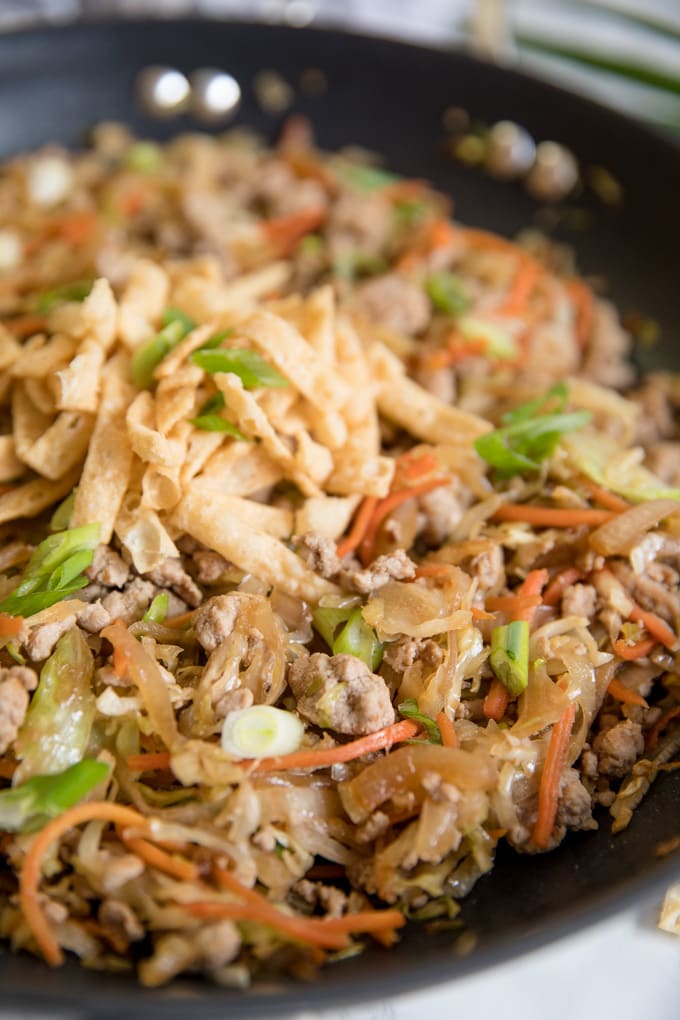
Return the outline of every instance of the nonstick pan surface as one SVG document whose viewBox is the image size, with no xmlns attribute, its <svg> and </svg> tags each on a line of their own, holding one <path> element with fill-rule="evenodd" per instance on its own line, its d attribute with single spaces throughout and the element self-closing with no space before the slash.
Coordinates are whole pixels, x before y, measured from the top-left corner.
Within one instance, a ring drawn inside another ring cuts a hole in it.
<svg viewBox="0 0 680 1020">
<path fill-rule="evenodd" d="M 188 72 L 207 67 L 227 69 L 240 83 L 244 97 L 235 123 L 253 127 L 272 140 L 283 118 L 263 112 L 255 98 L 252 79 L 260 69 L 276 70 L 295 87 L 304 69 L 321 69 L 328 83 L 323 95 L 311 96 L 297 89 L 292 110 L 309 115 L 324 149 L 357 143 L 380 153 L 395 172 L 432 180 L 453 198 L 458 219 L 510 235 L 535 221 L 539 207 L 516 185 L 504 184 L 454 162 L 447 149 L 441 114 L 451 105 L 465 108 L 473 119 L 490 123 L 509 118 L 525 126 L 537 140 L 550 139 L 566 144 L 577 156 L 585 177 L 592 166 L 606 168 L 622 186 L 623 202 L 609 207 L 588 190 L 572 202 L 588 228 L 576 232 L 558 228 L 556 235 L 574 247 L 581 271 L 602 277 L 622 312 L 634 310 L 659 322 L 662 340 L 654 347 L 635 352 L 641 366 L 680 369 L 678 246 L 680 242 L 680 150 L 672 142 L 619 115 L 539 81 L 456 54 L 331 31 L 205 21 L 89 22 L 0 36 L 0 158 L 53 141 L 79 146 L 90 126 L 104 118 L 130 122 L 142 135 L 162 138 L 200 125 L 186 117 L 160 123 L 143 115 L 136 98 L 135 80 L 141 68 L 158 63 Z M 657 858 L 656 846 L 680 832 L 680 772 L 661 777 L 625 832 L 612 838 L 607 815 L 601 817 L 599 831 L 570 835 L 554 853 L 531 858 L 503 849 L 491 874 L 483 878 L 463 904 L 463 919 L 477 946 L 465 956 L 453 951 L 454 933 L 429 938 L 413 928 L 392 951 L 376 949 L 325 970 L 310 986 L 277 979 L 243 993 L 214 988 L 201 981 L 182 980 L 156 992 L 139 988 L 132 976 L 95 973 L 70 964 L 55 972 L 28 956 L 0 955 L 2 1009 L 79 1018 L 265 1016 L 365 1002 L 446 981 L 538 947 L 625 907 L 657 895 L 680 871 L 680 854 Z"/>
</svg>

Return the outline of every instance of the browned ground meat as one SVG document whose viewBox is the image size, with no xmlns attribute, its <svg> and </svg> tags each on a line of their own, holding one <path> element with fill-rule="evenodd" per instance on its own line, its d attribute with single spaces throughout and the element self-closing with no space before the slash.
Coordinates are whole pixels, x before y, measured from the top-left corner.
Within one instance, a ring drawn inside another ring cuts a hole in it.
<svg viewBox="0 0 680 1020">
<path fill-rule="evenodd" d="M 187 604 L 193 607 L 200 605 L 203 597 L 202 592 L 184 568 L 179 558 L 167 558 L 146 575 L 152 582 L 162 588 L 169 588 L 176 592 Z"/>
<path fill-rule="evenodd" d="M 597 599 L 597 591 L 592 585 L 586 584 L 575 584 L 566 589 L 562 598 L 562 611 L 565 616 L 573 615 L 591 618 L 595 612 Z"/>
<path fill-rule="evenodd" d="M 680 487 L 680 442 L 674 441 L 657 442 L 650 447 L 647 456 L 647 467 L 666 484 L 672 487 Z"/>
<path fill-rule="evenodd" d="M 220 554 L 208 549 L 199 549 L 194 552 L 192 558 L 196 568 L 196 579 L 200 584 L 209 585 L 217 584 L 230 567 L 229 562 L 225 559 Z"/>
<path fill-rule="evenodd" d="M 365 735 L 392 723 L 395 717 L 388 688 L 384 680 L 372 672 L 361 660 L 351 655 L 328 656 L 320 652 L 297 660 L 289 668 L 289 682 L 297 701 L 297 709 L 305 717 L 319 726 L 349 735 Z"/>
<path fill-rule="evenodd" d="M 148 607 L 156 592 L 156 588 L 150 581 L 135 577 L 121 592 L 115 591 L 108 594 L 102 601 L 102 605 L 108 612 L 112 620 L 120 618 L 128 624 L 140 618 Z"/>
<path fill-rule="evenodd" d="M 24 645 L 29 658 L 36 663 L 48 658 L 60 637 L 73 627 L 76 621 L 76 615 L 72 614 L 62 620 L 33 627 Z"/>
<path fill-rule="evenodd" d="M 115 551 L 104 545 L 99 545 L 95 551 L 93 561 L 87 572 L 88 577 L 94 582 L 109 588 L 122 588 L 128 580 L 130 573 L 130 569 L 128 565 Z"/>
<path fill-rule="evenodd" d="M 571 768 L 566 770 L 562 777 L 560 797 L 557 816 L 557 824 L 576 830 L 585 830 L 597 828 L 597 824 L 592 817 L 592 807 L 591 796 L 580 780 L 579 774 L 576 769 Z"/>
<path fill-rule="evenodd" d="M 193 620 L 193 626 L 198 640 L 202 647 L 209 653 L 215 650 L 232 632 L 238 614 L 239 606 L 238 597 L 227 595 L 219 595 L 208 599 L 197 611 Z"/>
<path fill-rule="evenodd" d="M 357 311 L 368 320 L 408 335 L 417 335 L 426 329 L 430 320 L 430 303 L 422 288 L 394 274 L 380 277 L 362 284 L 358 289 L 355 301 Z"/>
<path fill-rule="evenodd" d="M 437 487 L 419 498 L 419 506 L 424 518 L 421 530 L 422 537 L 428 545 L 440 545 L 451 533 L 460 521 L 469 503 L 469 493 L 464 490 L 464 486 L 455 478 L 450 485 Z"/>
<path fill-rule="evenodd" d="M 298 538 L 301 554 L 308 566 L 323 577 L 328 579 L 334 577 L 340 569 L 340 561 L 336 552 L 336 543 L 329 537 L 313 532 L 308 532 Z"/>
<path fill-rule="evenodd" d="M 437 666 L 443 658 L 444 653 L 440 646 L 431 639 L 417 639 L 405 636 L 386 644 L 383 660 L 394 671 L 401 674 L 418 660 L 423 660 L 428 666 Z"/>
<path fill-rule="evenodd" d="M 16 668 L 12 667 L 1 671 L 0 684 L 0 753 L 4 753 L 10 746 L 16 738 L 27 712 L 29 701 L 29 691 L 35 688 L 35 673 L 31 670 L 25 670 L 26 674 L 31 674 L 31 685 L 27 688 L 23 674 L 17 675 Z"/>
<path fill-rule="evenodd" d="M 412 580 L 415 576 L 415 565 L 403 549 L 399 549 L 393 552 L 377 557 L 369 567 L 356 570 L 342 570 L 340 576 L 343 587 L 352 589 L 361 594 L 367 594 L 383 586 L 391 580 Z"/>
<path fill-rule="evenodd" d="M 614 777 L 620 777 L 625 776 L 644 749 L 644 741 L 641 725 L 630 720 L 626 720 L 618 723 L 596 737 L 593 743 L 593 748 L 599 756 L 599 769 L 601 773 Z"/>
</svg>

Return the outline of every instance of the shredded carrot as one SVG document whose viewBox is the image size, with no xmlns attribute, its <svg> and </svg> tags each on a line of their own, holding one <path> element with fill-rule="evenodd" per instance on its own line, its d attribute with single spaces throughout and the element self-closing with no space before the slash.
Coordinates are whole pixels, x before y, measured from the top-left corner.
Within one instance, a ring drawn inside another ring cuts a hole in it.
<svg viewBox="0 0 680 1020">
<path fill-rule="evenodd" d="M 428 190 L 427 182 L 420 179 L 405 179 L 389 183 L 380 188 L 378 193 L 389 200 L 394 201 L 400 201 L 417 199 L 424 195 Z"/>
<path fill-rule="evenodd" d="M 305 768 L 326 767 L 334 764 L 347 762 L 371 753 L 390 748 L 394 744 L 410 739 L 419 731 L 418 724 L 410 720 L 403 720 L 366 736 L 334 748 L 318 750 L 304 750 L 281 756 L 259 759 L 254 767 L 253 772 L 265 772 Z"/>
<path fill-rule="evenodd" d="M 430 250 L 437 250 L 448 247 L 455 239 L 456 233 L 454 225 L 448 220 L 439 219 L 433 222 L 428 230 L 428 242 Z"/>
<path fill-rule="evenodd" d="M 317 228 L 326 219 L 326 209 L 321 206 L 303 210 L 299 212 L 284 216 L 262 221 L 261 225 L 265 238 L 275 249 L 277 255 L 284 256 L 290 254 L 303 236 Z"/>
<path fill-rule="evenodd" d="M 6 758 L 0 758 L 0 779 L 11 780 L 17 767 L 18 763 Z"/>
<path fill-rule="evenodd" d="M 454 569 L 453 565 L 441 563 L 427 563 L 416 566 L 415 573 L 415 578 L 426 577 L 442 578 L 449 577 L 453 573 Z"/>
<path fill-rule="evenodd" d="M 438 461 L 434 454 L 426 453 L 415 456 L 410 452 L 400 456 L 397 460 L 397 471 L 400 477 L 407 482 L 411 482 L 434 470 L 438 467 Z"/>
<path fill-rule="evenodd" d="M 4 613 L 0 613 L 0 637 L 14 637 L 20 635 L 23 625 L 23 618 L 18 616 L 14 616 Z"/>
<path fill-rule="evenodd" d="M 494 514 L 494 518 L 501 521 L 518 521 L 528 523 L 540 527 L 560 527 L 597 526 L 605 523 L 617 515 L 607 510 L 576 508 L 554 508 L 522 504 L 508 503 L 500 506 Z"/>
<path fill-rule="evenodd" d="M 540 849 L 547 849 L 553 830 L 557 812 L 560 789 L 560 783 L 576 711 L 576 706 L 573 702 L 568 705 L 559 721 L 553 725 L 539 786 L 537 818 L 532 835 L 533 842 Z"/>
<path fill-rule="evenodd" d="M 398 490 L 389 494 L 377 504 L 366 528 L 364 536 L 359 546 L 359 556 L 364 567 L 375 558 L 375 543 L 379 529 L 384 519 L 405 501 L 424 494 L 444 485 L 450 484 L 450 479 L 446 478 L 436 477 L 426 481 Z"/>
<path fill-rule="evenodd" d="M 341 559 L 353 551 L 360 545 L 372 516 L 378 503 L 378 497 L 367 496 L 361 504 L 353 522 L 352 527 L 348 535 L 338 545 L 336 550 L 337 556 Z"/>
<path fill-rule="evenodd" d="M 511 288 L 504 301 L 498 309 L 499 314 L 510 316 L 518 316 L 524 313 L 527 303 L 533 292 L 541 272 L 541 268 L 535 260 L 524 256 L 520 260 L 519 266 Z"/>
<path fill-rule="evenodd" d="M 182 881 L 195 882 L 199 877 L 199 870 L 196 865 L 186 860 L 171 855 L 141 837 L 129 837 L 117 826 L 117 831 L 122 843 L 134 854 L 140 858 L 144 863 L 163 873 Z"/>
<path fill-rule="evenodd" d="M 646 742 L 647 748 L 651 750 L 655 748 L 660 734 L 672 720 L 680 716 L 680 705 L 677 705 L 663 714 L 650 730 L 647 735 Z"/>
<path fill-rule="evenodd" d="M 18 339 L 25 339 L 44 330 L 46 325 L 46 320 L 43 315 L 33 314 L 27 314 L 11 319 L 6 319 L 3 323 L 10 332 Z"/>
<path fill-rule="evenodd" d="M 487 830 L 490 837 L 495 840 L 499 840 L 507 834 L 507 829 L 503 828 L 496 828 Z"/>
<path fill-rule="evenodd" d="M 486 607 L 493 612 L 505 612 L 514 620 L 526 619 L 525 614 L 532 611 L 541 604 L 541 597 L 534 595 L 526 595 L 514 594 L 505 596 L 489 596 L 486 600 Z"/>
<path fill-rule="evenodd" d="M 542 590 L 548 579 L 548 572 L 545 568 L 531 570 L 520 585 L 517 591 L 518 598 L 526 599 L 531 598 L 538 598 L 540 603 Z M 524 620 L 531 622 L 533 615 L 534 606 L 523 608 L 519 608 L 513 619 Z"/>
<path fill-rule="evenodd" d="M 548 606 L 554 606 L 558 604 L 566 590 L 583 577 L 582 571 L 575 567 L 567 567 L 555 576 L 547 587 L 543 595 L 543 603 Z"/>
<path fill-rule="evenodd" d="M 675 650 L 678 641 L 677 637 L 670 627 L 658 616 L 652 612 L 644 610 L 635 603 L 630 614 L 629 619 L 642 624 L 651 636 L 670 650 Z"/>
<path fill-rule="evenodd" d="M 488 347 L 488 341 L 482 338 L 471 340 L 460 339 L 457 334 L 453 334 L 453 338 L 450 338 L 448 346 L 424 356 L 421 361 L 424 368 L 428 370 L 434 370 L 459 364 L 469 358 L 485 354 Z"/>
<path fill-rule="evenodd" d="M 93 820 L 100 820 L 122 825 L 148 829 L 148 820 L 138 812 L 128 807 L 103 801 L 80 804 L 71 808 L 49 822 L 35 837 L 28 850 L 20 876 L 19 903 L 25 920 L 47 963 L 53 967 L 63 964 L 63 953 L 52 932 L 41 905 L 39 889 L 42 862 L 51 845 L 72 827 Z"/>
<path fill-rule="evenodd" d="M 499 235 L 478 228 L 464 227 L 463 234 L 465 240 L 470 247 L 484 250 L 499 251 L 517 256 L 518 253 L 527 258 L 525 251 L 511 241 Z"/>
<path fill-rule="evenodd" d="M 651 652 L 657 643 L 656 639 L 652 638 L 640 640 L 630 645 L 625 639 L 621 638 L 614 642 L 613 649 L 615 654 L 620 658 L 627 661 L 636 660 L 648 656 Z"/>
<path fill-rule="evenodd" d="M 167 752 L 159 752 L 157 753 L 146 753 L 131 755 L 126 758 L 126 765 L 132 771 L 148 771 L 166 769 L 170 767 L 171 755 Z"/>
<path fill-rule="evenodd" d="M 592 334 L 595 321 L 595 301 L 592 291 L 582 279 L 574 278 L 564 283 L 576 313 L 576 334 L 578 342 L 581 348 L 585 348 Z"/>
<path fill-rule="evenodd" d="M 616 678 L 612 678 L 607 688 L 608 692 L 612 697 L 621 702 L 626 704 L 635 705 L 644 708 L 648 708 L 649 706 L 646 700 L 638 693 L 629 688 Z"/>
<path fill-rule="evenodd" d="M 131 188 L 122 194 L 118 200 L 118 208 L 125 218 L 130 220 L 139 215 L 146 204 L 149 197 L 149 192 L 144 188 L 140 187 Z"/>
<path fill-rule="evenodd" d="M 445 711 L 440 711 L 436 717 L 436 722 L 441 736 L 442 744 L 446 747 L 457 748 L 459 744 L 458 738 L 452 722 L 449 718 Z"/>
<path fill-rule="evenodd" d="M 195 615 L 195 610 L 191 610 L 165 619 L 162 625 L 171 629 L 182 629 L 189 626 Z"/>
<path fill-rule="evenodd" d="M 497 722 L 501 721 L 505 714 L 510 700 L 510 695 L 506 687 L 498 678 L 494 678 L 483 703 L 483 712 L 486 718 L 495 720 Z"/>
<path fill-rule="evenodd" d="M 629 510 L 631 506 L 629 502 L 609 490 L 598 485 L 586 478 L 582 478 L 580 482 L 588 491 L 591 497 L 607 509 L 617 513 Z"/>
<path fill-rule="evenodd" d="M 470 607 L 470 611 L 473 619 L 480 620 L 485 620 L 494 619 L 494 614 L 487 611 L 478 607 L 474 605 Z"/>
<path fill-rule="evenodd" d="M 178 905 L 192 916 L 211 920 L 225 919 L 236 921 L 248 921 L 263 924 L 275 929 L 281 934 L 293 940 L 334 950 L 346 948 L 350 943 L 348 937 L 342 933 L 319 931 L 310 923 L 310 919 L 299 916 L 293 917 L 273 908 L 267 910 L 253 903 L 216 901 L 195 901 Z"/>
<path fill-rule="evenodd" d="M 69 244 L 76 245 L 83 244 L 90 240 L 97 226 L 97 218 L 94 212 L 90 210 L 85 210 L 66 215 L 59 221 L 57 229 L 58 235 Z"/>
</svg>

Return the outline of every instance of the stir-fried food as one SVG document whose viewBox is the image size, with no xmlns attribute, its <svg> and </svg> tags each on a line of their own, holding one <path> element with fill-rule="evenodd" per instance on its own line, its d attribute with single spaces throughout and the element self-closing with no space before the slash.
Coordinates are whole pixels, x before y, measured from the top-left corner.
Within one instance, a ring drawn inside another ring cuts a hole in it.
<svg viewBox="0 0 680 1020">
<path fill-rule="evenodd" d="M 667 374 L 637 380 L 627 359 L 629 340 L 612 307 L 575 274 L 568 253 L 530 234 L 520 245 L 452 221 L 448 200 L 423 183 L 390 176 L 353 153 L 323 154 L 314 148 L 303 121 L 291 120 L 274 152 L 246 135 L 181 137 L 163 147 L 136 141 L 115 124 L 98 128 L 92 149 L 74 156 L 52 149 L 13 160 L 0 169 L 0 527 L 0 936 L 56 965 L 71 951 L 92 968 L 137 967 L 142 983 L 155 986 L 182 972 L 203 972 L 221 984 L 244 985 L 265 969 L 304 975 L 375 940 L 389 947 L 408 918 L 439 927 L 456 924 L 457 901 L 491 868 L 500 839 L 526 855 L 555 848 L 569 830 L 591 830 L 597 804 L 610 809 L 615 831 L 625 827 L 656 776 L 671 765 L 680 747 L 680 504 L 679 379 Z"/>
</svg>

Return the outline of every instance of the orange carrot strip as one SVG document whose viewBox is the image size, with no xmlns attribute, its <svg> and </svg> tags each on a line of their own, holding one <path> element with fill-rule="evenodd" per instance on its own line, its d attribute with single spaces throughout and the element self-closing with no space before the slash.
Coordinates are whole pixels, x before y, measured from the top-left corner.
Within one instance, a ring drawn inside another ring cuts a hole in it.
<svg viewBox="0 0 680 1020">
<path fill-rule="evenodd" d="M 598 526 L 605 523 L 616 516 L 613 512 L 605 510 L 574 508 L 554 508 L 521 504 L 508 503 L 500 506 L 494 514 L 494 518 L 501 521 L 521 521 L 540 527 L 559 527 Z"/>
<path fill-rule="evenodd" d="M 549 574 L 545 568 L 531 570 L 528 575 L 520 585 L 517 591 L 517 595 L 518 599 L 530 599 L 537 598 L 541 604 L 541 593 L 543 588 L 547 582 Z M 518 607 L 513 618 L 516 620 L 522 620 L 530 623 L 533 617 L 536 606 L 532 606 L 526 605 L 526 607 Z"/>
<path fill-rule="evenodd" d="M 436 722 L 441 736 L 442 744 L 446 747 L 457 748 L 459 744 L 458 738 L 454 726 L 445 711 L 440 711 L 436 717 Z"/>
<path fill-rule="evenodd" d="M 436 457 L 432 454 L 427 453 L 414 457 L 410 452 L 401 456 L 397 460 L 397 468 L 402 478 L 410 482 L 434 470 L 438 467 L 438 462 Z"/>
<path fill-rule="evenodd" d="M 638 693 L 629 688 L 616 678 L 612 678 L 607 689 L 609 694 L 617 700 L 627 704 L 635 705 L 644 708 L 648 708 L 649 706 L 646 700 Z"/>
<path fill-rule="evenodd" d="M 541 600 L 540 596 L 515 594 L 504 596 L 489 596 L 486 600 L 486 606 L 492 613 L 497 612 L 505 612 L 509 614 L 513 620 L 520 620 L 525 618 L 524 614 L 529 611 L 533 612 L 533 610 L 541 604 Z"/>
<path fill-rule="evenodd" d="M 171 755 L 167 752 L 160 752 L 156 753 L 144 753 L 127 756 L 126 761 L 127 767 L 132 771 L 148 771 L 166 769 L 170 767 L 170 761 Z"/>
<path fill-rule="evenodd" d="M 428 187 L 426 181 L 419 179 L 407 179 L 400 180 L 387 184 L 380 188 L 378 192 L 381 196 L 393 201 L 416 199 L 428 192 Z"/>
<path fill-rule="evenodd" d="M 207 919 L 227 919 L 235 921 L 250 921 L 266 925 L 291 939 L 329 949 L 344 949 L 350 944 L 348 937 L 342 933 L 317 931 L 306 918 L 289 916 L 273 908 L 270 912 L 253 903 L 206 901 L 196 901 L 178 905 L 192 916 Z"/>
<path fill-rule="evenodd" d="M 72 827 L 93 820 L 101 820 L 126 826 L 133 826 L 148 829 L 148 820 L 138 812 L 130 808 L 103 801 L 77 805 L 49 822 L 35 837 L 27 853 L 20 876 L 19 895 L 19 904 L 27 924 L 45 959 L 50 966 L 60 966 L 64 959 L 63 953 L 52 932 L 40 902 L 39 886 L 42 862 L 51 845 Z"/>
<path fill-rule="evenodd" d="M 463 230 L 463 237 L 470 247 L 477 248 L 484 250 L 499 251 L 515 255 L 521 254 L 523 257 L 528 258 L 526 254 L 520 247 L 509 240 L 499 235 L 477 228 L 465 227 Z"/>
<path fill-rule="evenodd" d="M 433 222 L 428 231 L 428 242 L 431 250 L 437 250 L 448 247 L 455 239 L 456 235 L 456 230 L 453 224 L 447 220 L 437 220 Z"/>
<path fill-rule="evenodd" d="M 508 294 L 498 310 L 501 315 L 516 316 L 521 315 L 525 310 L 528 300 L 533 292 L 541 271 L 539 264 L 532 259 L 523 257 L 520 262 L 515 278 Z"/>
<path fill-rule="evenodd" d="M 261 226 L 266 240 L 274 246 L 278 255 L 287 255 L 292 251 L 299 240 L 306 234 L 317 228 L 326 219 L 326 209 L 322 207 L 315 207 L 295 213 L 262 221 Z"/>
<path fill-rule="evenodd" d="M 451 564 L 437 563 L 430 563 L 426 564 L 422 564 L 415 568 L 415 577 L 444 577 L 450 575 L 453 571 L 453 567 Z"/>
<path fill-rule="evenodd" d="M 506 687 L 498 678 L 494 678 L 483 703 L 483 712 L 486 718 L 500 722 L 505 714 L 510 700 L 510 695 Z"/>
<path fill-rule="evenodd" d="M 13 637 L 18 636 L 21 632 L 23 624 L 23 618 L 18 616 L 14 616 L 4 613 L 0 613 L 0 637 Z"/>
<path fill-rule="evenodd" d="M 337 546 L 336 553 L 340 559 L 352 552 L 359 546 L 365 534 L 368 525 L 378 503 L 378 497 L 367 496 L 361 504 L 353 522 L 352 527 L 348 535 Z"/>
<path fill-rule="evenodd" d="M 92 237 L 97 225 L 97 216 L 90 209 L 65 215 L 58 223 L 56 233 L 69 244 L 76 245 L 85 243 Z"/>
<path fill-rule="evenodd" d="M 585 348 L 593 330 L 595 319 L 595 301 L 592 291 L 582 279 L 574 278 L 564 283 L 576 313 L 576 335 L 580 348 Z"/>
<path fill-rule="evenodd" d="M 663 729 L 674 719 L 680 716 L 680 705 L 677 705 L 663 714 L 649 731 L 646 740 L 646 745 L 649 750 L 654 749 L 657 744 L 659 736 Z"/>
<path fill-rule="evenodd" d="M 360 560 L 365 567 L 374 557 L 374 549 L 378 531 L 384 519 L 404 502 L 412 498 L 426 493 L 444 485 L 450 484 L 450 478 L 433 478 L 429 480 L 391 493 L 383 499 L 379 501 L 369 522 L 363 539 L 359 547 Z"/>
<path fill-rule="evenodd" d="M 651 636 L 667 648 L 673 650 L 676 648 L 678 639 L 673 631 L 662 619 L 652 612 L 646 611 L 635 603 L 633 609 L 630 614 L 629 619 L 642 624 Z"/>
<path fill-rule="evenodd" d="M 648 656 L 657 643 L 656 639 L 652 638 L 640 640 L 630 645 L 625 639 L 621 638 L 614 642 L 613 649 L 616 655 L 623 660 L 630 661 L 639 659 Z"/>
<path fill-rule="evenodd" d="M 131 852 L 137 856 L 146 864 L 163 873 L 182 881 L 196 882 L 199 877 L 199 870 L 196 865 L 184 859 L 172 856 L 141 837 L 128 837 L 118 828 L 118 834 L 121 841 Z"/>
<path fill-rule="evenodd" d="M 546 849 L 553 831 L 558 805 L 561 778 L 576 710 L 576 703 L 570 703 L 557 723 L 553 725 L 539 786 L 537 818 L 532 835 L 533 842 L 540 849 Z"/>
<path fill-rule="evenodd" d="M 184 628 L 190 624 L 195 614 L 195 610 L 191 610 L 172 617 L 166 618 L 163 622 L 163 626 L 173 629 L 180 629 Z"/>
<path fill-rule="evenodd" d="M 319 750 L 298 751 L 287 755 L 259 759 L 253 770 L 255 772 L 266 772 L 302 768 L 325 767 L 338 763 L 347 762 L 371 753 L 390 748 L 394 744 L 410 739 L 419 731 L 418 724 L 410 720 L 403 720 L 366 736 L 334 748 Z"/>
<path fill-rule="evenodd" d="M 590 479 L 582 478 L 580 482 L 589 492 L 592 497 L 604 507 L 615 512 L 623 512 L 631 508 L 630 503 L 609 490 L 594 483 Z"/>
<path fill-rule="evenodd" d="M 543 595 L 543 603 L 551 607 L 558 604 L 567 589 L 583 577 L 582 571 L 575 567 L 569 567 L 558 573 L 552 580 L 546 589 Z"/>
<path fill-rule="evenodd" d="M 473 619 L 482 620 L 494 619 L 494 614 L 490 613 L 485 610 L 473 605 L 469 608 Z"/>
</svg>

